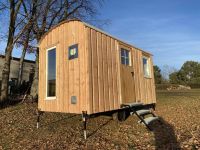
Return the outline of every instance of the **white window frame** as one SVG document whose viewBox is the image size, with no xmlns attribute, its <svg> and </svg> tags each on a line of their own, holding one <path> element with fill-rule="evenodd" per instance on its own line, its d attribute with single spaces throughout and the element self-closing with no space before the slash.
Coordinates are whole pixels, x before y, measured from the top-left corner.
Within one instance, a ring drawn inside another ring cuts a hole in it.
<svg viewBox="0 0 200 150">
<path fill-rule="evenodd" d="M 46 50 L 46 100 L 55 100 L 56 98 L 56 96 L 48 96 L 48 90 L 47 92 L 48 88 L 48 52 L 51 50 L 55 49 L 56 52 L 56 46 L 55 46 L 47 49 Z M 56 67 L 55 65 L 56 69 L 56 77 L 54 78 L 57 78 L 57 62 L 56 63 Z M 55 95 L 58 93 L 55 91 L 56 94 Z M 56 91 L 56 86 L 55 89 Z M 55 60 L 57 61 L 57 59 Z M 56 55 L 57 57 L 57 54 Z M 56 81 L 57 83 L 57 80 Z"/>
<path fill-rule="evenodd" d="M 145 78 L 151 78 L 151 73 L 150 62 L 150 58 L 145 56 L 142 57 L 142 61 L 143 73 Z M 147 70 L 148 74 L 145 74 L 144 66 L 143 59 L 146 59 L 147 61 L 147 66 L 148 72 Z"/>
<path fill-rule="evenodd" d="M 121 64 L 127 66 L 131 66 L 132 65 L 131 56 L 131 51 L 127 49 L 122 47 L 120 50 L 120 58 Z M 122 57 L 126 59 L 124 60 L 126 60 L 127 57 L 125 55 L 125 57 L 121 55 L 121 53 L 122 49 L 126 51 L 128 51 L 128 56 L 129 64 L 126 64 L 126 61 L 125 61 L 125 64 L 122 64 Z"/>
</svg>

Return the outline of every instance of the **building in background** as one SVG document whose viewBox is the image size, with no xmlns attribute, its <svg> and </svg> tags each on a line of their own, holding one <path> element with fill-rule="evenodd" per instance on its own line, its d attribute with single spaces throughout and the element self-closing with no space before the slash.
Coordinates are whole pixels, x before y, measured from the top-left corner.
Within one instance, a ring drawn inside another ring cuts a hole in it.
<svg viewBox="0 0 200 150">
<path fill-rule="evenodd" d="M 23 66 L 22 80 L 22 84 L 23 82 L 25 83 L 29 83 L 27 82 L 32 81 L 34 73 L 34 69 L 35 61 L 30 60 L 26 60 L 25 58 Z M 11 64 L 9 80 L 10 81 L 9 83 L 10 87 L 11 85 L 15 86 L 17 82 L 18 78 L 19 68 L 19 63 L 20 59 L 15 57 L 12 57 L 11 60 Z M 1 84 L 2 77 L 2 73 L 4 62 L 5 55 L 4 57 L 4 55 L 0 55 L 0 82 Z M 10 89 L 9 91 L 11 91 Z"/>
</svg>

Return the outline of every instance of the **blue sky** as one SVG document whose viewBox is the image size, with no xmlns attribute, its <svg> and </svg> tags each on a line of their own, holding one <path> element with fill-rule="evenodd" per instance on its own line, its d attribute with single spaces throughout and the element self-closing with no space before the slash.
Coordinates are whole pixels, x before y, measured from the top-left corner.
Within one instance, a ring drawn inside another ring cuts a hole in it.
<svg viewBox="0 0 200 150">
<path fill-rule="evenodd" d="M 101 9 L 102 15 L 101 17 L 110 19 L 111 23 L 110 25 L 105 27 L 104 29 L 111 34 L 127 42 L 150 52 L 154 55 L 154 64 L 158 65 L 162 68 L 165 64 L 175 68 L 179 69 L 183 63 L 187 60 L 191 60 L 200 61 L 200 1 L 198 0 L 128 0 L 124 1 L 120 0 L 108 0 L 105 4 Z"/>
<path fill-rule="evenodd" d="M 99 10 L 101 14 L 99 18 L 105 19 L 109 19 L 111 23 L 103 28 L 105 31 L 131 44 L 150 52 L 154 55 L 154 63 L 162 68 L 165 64 L 175 68 L 179 69 L 186 60 L 190 60 L 199 61 L 200 59 L 200 0 L 125 0 L 127 1 L 119 0 L 105 0 L 104 4 Z M 0 20 L 0 33 L 7 31 L 3 27 L 4 22 Z M 21 51 L 19 50 L 14 50 L 13 56 L 20 57 Z M 4 42 L 0 41 L 1 53 L 4 51 L 5 46 Z M 29 54 L 25 57 L 28 59 L 34 59 L 34 54 Z"/>
</svg>

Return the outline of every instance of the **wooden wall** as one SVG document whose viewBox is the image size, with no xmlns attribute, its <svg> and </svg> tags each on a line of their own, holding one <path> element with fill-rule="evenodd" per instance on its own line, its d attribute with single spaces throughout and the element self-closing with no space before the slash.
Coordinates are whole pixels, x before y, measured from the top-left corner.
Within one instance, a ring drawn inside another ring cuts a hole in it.
<svg viewBox="0 0 200 150">
<path fill-rule="evenodd" d="M 100 112 L 107 111 L 120 108 L 123 101 L 123 98 L 127 98 L 128 102 L 131 102 L 129 97 L 133 97 L 132 102 L 143 102 L 141 103 L 147 104 L 156 103 L 155 89 L 152 57 L 151 55 L 142 51 L 122 42 L 115 39 L 110 36 L 95 29 L 88 27 L 87 28 L 88 44 L 88 48 L 87 50 L 89 54 L 89 69 L 90 75 L 89 79 L 91 79 L 89 86 L 90 97 L 89 102 L 89 112 L 94 113 Z M 122 84 L 122 77 L 123 75 L 121 67 L 120 48 L 123 47 L 127 47 L 131 52 L 132 66 L 131 64 L 132 69 L 128 66 L 129 72 L 134 71 L 134 83 L 135 83 L 134 87 L 130 86 L 136 92 L 131 92 L 132 96 L 130 95 L 124 96 L 123 93 L 124 88 Z M 150 68 L 151 66 L 150 73 L 150 78 L 144 77 L 143 64 L 142 59 L 144 55 L 150 59 Z"/>
<path fill-rule="evenodd" d="M 65 112 L 76 113 L 80 113 L 87 110 L 89 106 L 88 104 L 89 94 L 89 73 L 87 69 L 89 64 L 88 59 L 88 53 L 86 50 L 87 45 L 86 44 L 86 35 L 85 26 L 81 22 L 77 21 L 71 21 L 68 23 L 61 24 L 53 29 L 47 34 L 45 36 L 41 41 L 40 45 L 39 58 L 39 107 L 42 111 Z M 46 50 L 52 47 L 56 45 L 56 99 L 46 100 Z M 78 58 L 70 60 L 68 58 L 68 47 L 72 45 L 78 43 Z M 77 96 L 77 104 L 71 104 L 71 96 Z"/>
<path fill-rule="evenodd" d="M 68 21 L 70 22 L 65 22 L 58 25 L 52 29 L 44 36 L 39 44 L 40 49 L 39 56 L 39 108 L 43 111 L 45 111 L 75 113 L 81 113 L 87 110 L 88 114 L 102 112 L 120 108 L 122 101 L 121 77 L 120 64 L 121 66 L 119 45 L 120 41 L 110 36 L 79 21 Z M 132 47 L 131 49 L 132 53 L 132 57 L 133 69 L 135 73 L 134 79 L 135 85 L 135 93 L 136 100 L 145 103 L 155 103 L 155 90 L 153 74 L 153 66 L 151 66 L 151 78 L 144 78 L 142 62 L 142 56 L 147 54 L 140 50 Z M 46 100 L 46 49 L 56 46 L 56 99 Z M 68 60 L 68 47 L 74 44 L 78 44 L 78 58 L 72 60 Z M 77 104 L 71 104 L 71 96 L 77 96 Z M 151 62 L 152 64 L 152 57 Z"/>
<path fill-rule="evenodd" d="M 153 67 L 152 56 L 141 51 L 135 48 L 132 48 L 133 68 L 134 68 L 135 76 L 134 74 L 135 83 L 135 87 L 136 101 L 141 102 L 145 104 L 155 103 L 156 101 L 155 89 L 154 78 Z M 142 57 L 145 56 L 149 58 L 150 60 L 150 78 L 144 77 L 143 66 Z"/>
<path fill-rule="evenodd" d="M 120 108 L 120 87 L 119 72 L 120 74 L 119 65 L 119 60 L 118 41 L 100 32 L 89 27 L 87 27 L 88 45 L 88 49 L 86 50 L 90 53 L 89 59 L 90 63 L 89 64 L 89 69 L 91 81 L 90 88 L 91 99 L 90 100 L 90 108 L 89 112 L 93 113 L 107 111 Z"/>
</svg>

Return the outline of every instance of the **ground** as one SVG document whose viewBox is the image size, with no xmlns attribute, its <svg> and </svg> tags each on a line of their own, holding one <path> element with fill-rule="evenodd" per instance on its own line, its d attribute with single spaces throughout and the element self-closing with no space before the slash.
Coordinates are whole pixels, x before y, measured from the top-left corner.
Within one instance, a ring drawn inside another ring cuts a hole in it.
<svg viewBox="0 0 200 150">
<path fill-rule="evenodd" d="M 156 113 L 160 116 L 163 123 L 162 125 L 156 122 L 152 125 L 153 131 L 151 132 L 146 129 L 144 125 L 138 123 L 138 118 L 133 115 L 123 122 L 118 122 L 113 120 L 107 116 L 102 116 L 90 119 L 88 125 L 88 132 L 89 136 L 87 140 L 83 139 L 81 116 L 75 115 L 70 115 L 58 113 L 44 113 L 41 118 L 40 128 L 36 130 L 36 118 L 35 111 L 37 107 L 37 103 L 20 103 L 13 106 L 10 106 L 0 110 L 0 149 L 44 149 L 50 150 L 53 149 L 128 149 L 179 149 L 200 149 L 200 89 L 195 90 L 181 91 L 157 91 L 157 102 Z"/>
</svg>

